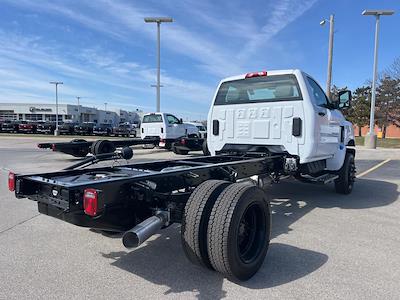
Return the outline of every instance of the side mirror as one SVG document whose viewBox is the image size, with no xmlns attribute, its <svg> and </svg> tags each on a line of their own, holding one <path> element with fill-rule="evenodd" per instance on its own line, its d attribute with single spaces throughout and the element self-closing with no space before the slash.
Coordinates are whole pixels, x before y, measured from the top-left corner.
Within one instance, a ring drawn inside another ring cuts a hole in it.
<svg viewBox="0 0 400 300">
<path fill-rule="evenodd" d="M 339 92 L 337 104 L 339 109 L 349 108 L 351 103 L 352 96 L 351 91 L 347 90 L 345 90 Z"/>
<path fill-rule="evenodd" d="M 183 124 L 183 119 L 181 117 L 179 120 L 180 124 Z"/>
</svg>

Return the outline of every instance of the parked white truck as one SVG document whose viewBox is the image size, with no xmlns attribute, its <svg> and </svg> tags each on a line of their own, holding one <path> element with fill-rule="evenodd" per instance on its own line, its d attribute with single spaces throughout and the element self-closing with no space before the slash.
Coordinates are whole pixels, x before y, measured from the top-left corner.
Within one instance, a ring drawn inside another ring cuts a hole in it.
<svg viewBox="0 0 400 300">
<path fill-rule="evenodd" d="M 182 120 L 183 119 L 179 119 L 173 115 L 169 113 L 149 113 L 144 115 L 142 121 L 140 130 L 142 139 L 149 138 L 160 138 L 159 146 L 169 149 L 171 148 L 173 142 L 182 137 L 187 136 L 194 136 L 199 137 L 199 132 L 196 126 L 184 124 Z"/>
<path fill-rule="evenodd" d="M 354 175 L 354 163 L 355 149 L 346 147 L 355 145 L 353 126 L 350 122 L 346 120 L 340 110 L 349 107 L 351 99 L 351 91 L 343 91 L 339 93 L 338 99 L 329 99 L 316 81 L 309 75 L 299 70 L 276 70 L 251 73 L 227 78 L 220 82 L 211 107 L 208 118 L 208 139 L 207 144 L 211 155 L 237 151 L 244 152 L 254 151 L 275 154 L 286 154 L 288 158 L 286 165 L 300 176 L 311 176 L 310 180 L 335 180 L 337 191 L 347 193 L 351 191 Z M 345 185 L 341 182 L 346 179 L 335 178 L 346 167 L 350 173 Z"/>
</svg>

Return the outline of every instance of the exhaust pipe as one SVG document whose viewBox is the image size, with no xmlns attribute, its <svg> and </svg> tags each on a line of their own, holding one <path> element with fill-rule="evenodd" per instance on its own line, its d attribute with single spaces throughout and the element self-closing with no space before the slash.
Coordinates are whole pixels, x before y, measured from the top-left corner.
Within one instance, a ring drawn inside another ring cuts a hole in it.
<svg viewBox="0 0 400 300">
<path fill-rule="evenodd" d="M 133 228 L 125 232 L 122 238 L 123 245 L 127 248 L 135 248 L 139 246 L 149 238 L 160 230 L 162 226 L 166 225 L 169 221 L 168 212 L 159 212 L 159 213 L 145 220 L 137 225 Z"/>
</svg>

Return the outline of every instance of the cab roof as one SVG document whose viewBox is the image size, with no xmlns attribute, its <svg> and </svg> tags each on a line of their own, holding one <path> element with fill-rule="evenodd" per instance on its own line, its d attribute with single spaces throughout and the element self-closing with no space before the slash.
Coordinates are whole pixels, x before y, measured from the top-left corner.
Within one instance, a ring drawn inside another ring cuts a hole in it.
<svg viewBox="0 0 400 300">
<path fill-rule="evenodd" d="M 247 73 L 242 74 L 225 78 L 226 79 L 221 80 L 221 84 L 223 82 L 230 81 L 239 80 L 247 78 L 250 74 L 250 77 L 254 77 L 256 76 L 251 76 L 251 74 L 263 73 L 266 72 L 266 75 L 261 75 L 263 76 L 276 75 L 281 75 L 292 74 L 301 73 L 302 71 L 298 69 L 287 69 L 285 70 L 265 70 Z"/>
</svg>

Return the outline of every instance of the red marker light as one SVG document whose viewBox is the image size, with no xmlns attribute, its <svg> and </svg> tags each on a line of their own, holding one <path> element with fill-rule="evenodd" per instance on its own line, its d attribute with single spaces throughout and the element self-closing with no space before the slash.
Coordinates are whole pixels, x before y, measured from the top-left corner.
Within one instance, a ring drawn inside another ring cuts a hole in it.
<svg viewBox="0 0 400 300">
<path fill-rule="evenodd" d="M 256 77 L 267 76 L 267 72 L 265 71 L 261 71 L 259 72 L 255 72 L 247 73 L 245 77 L 246 78 L 251 78 Z"/>
<path fill-rule="evenodd" d="M 98 203 L 98 194 L 96 190 L 94 189 L 88 188 L 90 189 L 85 189 L 84 192 L 83 203 L 85 215 L 86 214 L 93 217 L 97 215 Z"/>
<path fill-rule="evenodd" d="M 15 175 L 13 172 L 9 172 L 8 179 L 8 187 L 10 192 L 11 190 L 11 192 L 15 191 L 16 180 Z"/>
</svg>

